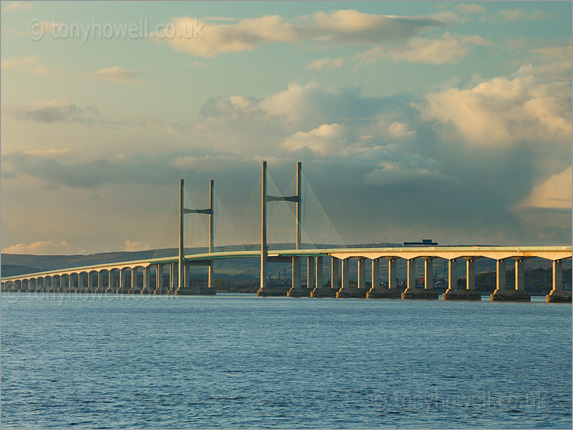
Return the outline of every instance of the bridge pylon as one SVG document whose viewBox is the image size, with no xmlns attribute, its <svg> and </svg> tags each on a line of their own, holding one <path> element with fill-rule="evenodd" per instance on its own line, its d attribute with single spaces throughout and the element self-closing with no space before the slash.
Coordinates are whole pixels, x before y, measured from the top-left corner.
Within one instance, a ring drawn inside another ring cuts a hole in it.
<svg viewBox="0 0 573 430">
<path fill-rule="evenodd" d="M 208 260 L 208 284 L 207 288 L 202 288 L 198 286 L 191 286 L 190 281 L 189 264 L 186 263 L 184 252 L 184 215 L 193 213 L 209 215 L 209 236 L 208 247 L 209 253 L 213 253 L 214 235 L 214 180 L 210 180 L 209 189 L 209 208 L 203 209 L 186 209 L 184 206 L 184 180 L 180 179 L 179 217 L 179 248 L 178 271 L 178 284 L 175 295 L 212 295 L 216 294 L 213 284 L 213 262 Z"/>
<path fill-rule="evenodd" d="M 296 206 L 295 235 L 295 245 L 297 250 L 300 249 L 301 239 L 302 185 L 302 162 L 297 162 L 296 190 L 296 195 L 284 197 L 280 196 L 267 195 L 267 162 L 262 160 L 261 211 L 261 251 L 260 274 L 260 287 L 257 293 L 258 296 L 267 296 L 272 294 L 267 287 L 267 265 L 268 255 L 267 232 L 267 203 L 274 201 L 283 201 L 294 202 Z M 291 289 L 287 292 L 287 296 L 292 297 L 309 297 L 310 293 L 308 288 L 303 288 L 301 284 L 301 261 L 299 256 L 292 256 L 292 284 Z"/>
</svg>

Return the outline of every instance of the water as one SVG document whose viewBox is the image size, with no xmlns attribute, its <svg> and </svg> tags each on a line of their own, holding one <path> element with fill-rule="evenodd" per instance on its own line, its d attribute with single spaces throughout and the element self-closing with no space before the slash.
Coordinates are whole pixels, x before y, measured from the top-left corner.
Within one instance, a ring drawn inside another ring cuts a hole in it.
<svg viewBox="0 0 573 430">
<path fill-rule="evenodd" d="M 172 297 L 2 293 L 1 312 L 1 419 L 4 428 L 572 428 L 572 321 L 571 306 L 540 303 L 518 303 L 260 298 L 248 295 L 221 295 L 214 297 Z"/>
</svg>

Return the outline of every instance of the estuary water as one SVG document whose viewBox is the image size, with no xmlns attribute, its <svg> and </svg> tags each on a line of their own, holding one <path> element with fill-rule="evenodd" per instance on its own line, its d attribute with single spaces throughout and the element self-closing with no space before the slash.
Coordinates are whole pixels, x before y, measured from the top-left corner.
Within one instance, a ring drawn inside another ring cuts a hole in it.
<svg viewBox="0 0 573 430">
<path fill-rule="evenodd" d="M 220 295 L 211 297 L 129 296 L 3 293 L 1 297 L 1 419 L 3 428 L 392 428 L 572 428 L 572 306 L 546 303 L 537 298 L 530 303 L 428 301 L 261 298 L 251 295 Z"/>
</svg>

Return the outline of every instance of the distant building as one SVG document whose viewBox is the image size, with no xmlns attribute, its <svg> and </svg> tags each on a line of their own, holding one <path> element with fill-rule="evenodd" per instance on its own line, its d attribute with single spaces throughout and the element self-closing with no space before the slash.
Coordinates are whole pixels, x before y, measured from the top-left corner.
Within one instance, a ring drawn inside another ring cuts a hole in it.
<svg viewBox="0 0 573 430">
<path fill-rule="evenodd" d="M 405 247 L 411 246 L 415 247 L 420 246 L 436 246 L 439 244 L 435 242 L 434 242 L 430 239 L 424 239 L 420 242 L 403 242 L 403 246 L 407 246 Z"/>
</svg>

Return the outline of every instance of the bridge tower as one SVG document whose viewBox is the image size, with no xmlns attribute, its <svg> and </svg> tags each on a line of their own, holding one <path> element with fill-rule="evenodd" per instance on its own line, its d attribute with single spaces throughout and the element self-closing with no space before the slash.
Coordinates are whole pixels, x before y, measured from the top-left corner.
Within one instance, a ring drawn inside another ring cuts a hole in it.
<svg viewBox="0 0 573 430">
<path fill-rule="evenodd" d="M 269 294 L 267 287 L 267 265 L 268 255 L 267 232 L 267 203 L 274 201 L 285 201 L 296 203 L 295 238 L 295 245 L 297 250 L 300 249 L 301 239 L 302 185 L 302 162 L 297 162 L 296 191 L 296 195 L 284 197 L 280 196 L 267 195 L 267 165 L 266 161 L 262 161 L 261 211 L 261 250 L 260 287 L 257 293 L 258 296 L 265 296 Z M 286 295 L 293 297 L 309 296 L 308 288 L 302 288 L 301 283 L 301 266 L 300 257 L 294 256 L 292 259 L 292 287 Z"/>
<path fill-rule="evenodd" d="M 208 288 L 189 288 L 188 273 L 189 265 L 185 263 L 184 248 L 184 215 L 192 213 L 203 214 L 209 215 L 209 231 L 208 250 L 210 254 L 213 250 L 214 236 L 214 180 L 210 180 L 209 189 L 209 208 L 205 209 L 186 209 L 184 206 L 184 180 L 180 179 L 179 217 L 179 254 L 178 287 L 174 294 L 197 295 L 205 295 L 216 294 L 213 284 L 213 274 L 212 261 L 208 261 Z"/>
</svg>

